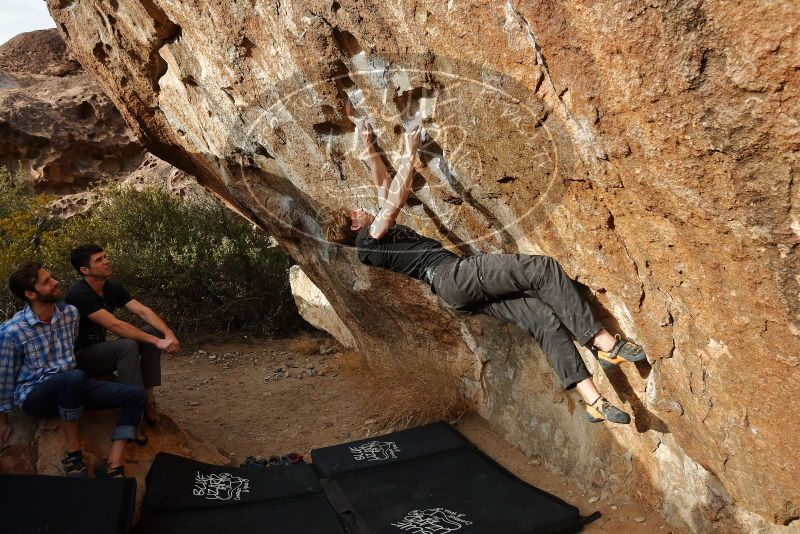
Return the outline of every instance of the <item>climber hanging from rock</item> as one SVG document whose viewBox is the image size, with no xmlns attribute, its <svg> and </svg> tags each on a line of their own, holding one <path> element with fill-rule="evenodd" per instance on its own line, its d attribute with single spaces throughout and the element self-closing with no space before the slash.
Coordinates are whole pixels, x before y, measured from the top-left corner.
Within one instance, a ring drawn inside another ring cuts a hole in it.
<svg viewBox="0 0 800 534">
<path fill-rule="evenodd" d="M 646 355 L 642 347 L 630 341 L 622 340 L 610 334 L 594 316 L 587 301 L 580 295 L 574 283 L 552 257 L 520 254 L 479 254 L 461 257 L 443 248 L 440 242 L 420 235 L 412 229 L 395 222 L 408 197 L 412 183 L 414 164 L 420 142 L 421 126 L 412 126 L 405 132 L 405 151 L 398 171 L 393 179 L 375 148 L 373 129 L 363 120 L 358 122 L 357 130 L 366 147 L 366 158 L 374 184 L 378 191 L 378 210 L 376 215 L 360 209 L 342 209 L 332 213 L 326 228 L 326 238 L 332 242 L 356 247 L 359 260 L 366 265 L 385 268 L 429 283 L 433 292 L 459 311 L 485 314 L 516 325 L 536 339 L 565 389 L 576 389 L 584 401 L 588 420 L 592 422 L 608 421 L 625 424 L 630 423 L 630 416 L 612 404 L 599 393 L 569 334 L 582 345 L 595 347 L 602 366 L 610 367 L 625 361 L 632 362 L 646 360 Z"/>
</svg>

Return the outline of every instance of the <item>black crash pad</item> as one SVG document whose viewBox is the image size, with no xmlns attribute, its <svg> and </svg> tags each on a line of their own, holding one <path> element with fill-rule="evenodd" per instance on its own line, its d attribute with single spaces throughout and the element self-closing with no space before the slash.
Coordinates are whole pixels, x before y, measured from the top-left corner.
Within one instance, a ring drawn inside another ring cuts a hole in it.
<svg viewBox="0 0 800 534">
<path fill-rule="evenodd" d="M 146 488 L 138 531 L 147 534 L 250 533 L 291 534 L 304 532 L 326 534 L 344 534 L 343 529 L 335 513 L 325 498 L 318 478 L 312 467 L 304 463 L 288 466 L 241 468 L 211 465 L 169 454 L 159 453 L 146 476 Z"/>
<path fill-rule="evenodd" d="M 322 481 L 329 499 L 349 529 L 356 534 L 446 534 L 450 532 L 461 534 L 520 534 L 577 532 L 582 528 L 581 517 L 577 508 L 554 496 L 525 483 L 484 455 L 465 440 L 462 447 L 445 448 L 442 441 L 434 438 L 429 454 L 425 453 L 425 444 L 432 434 L 437 438 L 445 435 L 442 425 L 451 432 L 456 432 L 444 424 L 421 428 L 418 434 L 415 429 L 373 438 L 376 442 L 405 444 L 399 450 L 415 450 L 415 458 L 404 458 L 399 452 L 396 458 L 384 460 L 354 470 L 346 468 Z M 340 451 L 347 451 L 364 440 L 338 446 Z M 316 464 L 318 452 L 311 451 Z"/>
<path fill-rule="evenodd" d="M 69 478 L 56 476 L 28 475 L 0 475 L 0 531 L 4 534 L 60 534 L 69 533 L 92 534 L 126 534 L 130 531 L 135 505 L 136 479 L 115 480 L 111 479 Z"/>
<path fill-rule="evenodd" d="M 412 460 L 433 454 L 470 446 L 469 442 L 450 426 L 444 423 L 436 423 L 425 426 L 343 444 L 312 450 L 313 465 L 321 477 L 328 478 L 349 472 L 372 468 L 381 465 Z"/>
<path fill-rule="evenodd" d="M 160 514 L 143 518 L 136 529 L 142 534 L 324 534 L 345 534 L 336 514 L 323 494 L 293 501 L 258 503 L 232 507 L 183 510 Z"/>
</svg>

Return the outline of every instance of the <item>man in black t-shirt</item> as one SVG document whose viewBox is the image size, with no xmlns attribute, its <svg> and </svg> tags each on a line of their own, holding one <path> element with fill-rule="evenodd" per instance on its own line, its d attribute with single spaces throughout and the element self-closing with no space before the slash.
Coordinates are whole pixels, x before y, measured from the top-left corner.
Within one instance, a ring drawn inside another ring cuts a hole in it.
<svg viewBox="0 0 800 534">
<path fill-rule="evenodd" d="M 585 402 L 587 419 L 592 422 L 609 421 L 624 424 L 630 423 L 630 416 L 613 405 L 599 393 L 569 334 L 583 345 L 596 347 L 601 367 L 611 367 L 625 361 L 633 362 L 647 360 L 642 346 L 611 335 L 594 316 L 587 302 L 579 293 L 574 283 L 552 257 L 518 254 L 480 254 L 462 258 L 445 250 L 440 243 L 395 222 L 408 197 L 413 177 L 413 168 L 420 137 L 420 127 L 414 127 L 405 134 L 406 151 L 396 176 L 392 180 L 383 161 L 373 146 L 373 132 L 369 125 L 362 123 L 357 126 L 366 147 L 367 160 L 378 195 L 378 215 L 362 210 L 340 210 L 333 214 L 325 230 L 328 241 L 356 247 L 359 260 L 364 264 L 388 269 L 429 283 L 434 293 L 458 310 L 485 314 L 516 325 L 536 339 L 565 389 L 575 388 Z"/>
<path fill-rule="evenodd" d="M 102 248 L 94 244 L 86 244 L 76 248 L 70 255 L 70 262 L 82 278 L 73 284 L 66 296 L 65 300 L 76 307 L 80 314 L 79 333 L 75 345 L 75 355 L 79 367 L 91 377 L 102 377 L 116 371 L 119 381 L 123 383 L 144 386 L 150 394 L 145 412 L 145 419 L 151 426 L 155 424 L 157 417 L 152 387 L 161 385 L 161 373 L 160 356 L 162 351 L 175 352 L 179 347 L 179 342 L 174 334 L 156 313 L 132 297 L 124 286 L 110 279 L 112 271 L 109 259 Z M 148 326 L 140 329 L 114 316 L 115 311 L 123 307 L 143 320 Z M 120 338 L 110 341 L 105 340 L 108 329 Z"/>
</svg>

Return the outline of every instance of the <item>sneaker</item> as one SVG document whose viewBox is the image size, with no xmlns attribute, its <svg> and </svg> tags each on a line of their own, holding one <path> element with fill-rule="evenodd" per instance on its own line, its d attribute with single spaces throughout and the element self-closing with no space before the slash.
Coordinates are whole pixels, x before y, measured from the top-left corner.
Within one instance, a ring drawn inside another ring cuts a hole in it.
<svg viewBox="0 0 800 534">
<path fill-rule="evenodd" d="M 103 459 L 96 465 L 94 470 L 96 478 L 125 478 L 124 468 L 125 467 L 121 465 L 117 467 L 110 467 L 107 460 Z"/>
<path fill-rule="evenodd" d="M 263 468 L 267 467 L 267 460 L 259 456 L 249 456 L 240 464 L 240 468 Z"/>
<path fill-rule="evenodd" d="M 608 352 L 597 350 L 597 357 L 602 368 L 611 368 L 623 362 L 634 362 L 646 360 L 646 355 L 644 349 L 637 344 L 630 341 L 624 340 L 618 338 L 613 348 Z"/>
<path fill-rule="evenodd" d="M 128 443 L 132 443 L 138 446 L 143 446 L 147 445 L 148 441 L 148 437 L 141 432 L 138 428 L 135 437 L 127 440 Z"/>
<path fill-rule="evenodd" d="M 88 470 L 83 460 L 82 451 L 69 452 L 65 452 L 65 456 L 61 461 L 63 469 L 67 477 L 84 478 L 88 477 Z"/>
<path fill-rule="evenodd" d="M 591 404 L 586 403 L 586 414 L 589 422 L 595 423 L 607 420 L 611 422 L 622 424 L 628 424 L 631 420 L 629 414 L 617 408 L 603 397 L 600 397 Z"/>
<path fill-rule="evenodd" d="M 290 452 L 285 455 L 281 456 L 281 458 L 283 465 L 293 465 L 304 462 L 304 458 L 302 454 L 299 454 L 294 452 Z"/>
</svg>

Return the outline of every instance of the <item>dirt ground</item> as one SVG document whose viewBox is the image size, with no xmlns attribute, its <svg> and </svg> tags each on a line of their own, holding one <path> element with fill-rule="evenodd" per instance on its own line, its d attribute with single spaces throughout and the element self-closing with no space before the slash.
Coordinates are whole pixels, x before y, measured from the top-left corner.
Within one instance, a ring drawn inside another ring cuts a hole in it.
<svg viewBox="0 0 800 534">
<path fill-rule="evenodd" d="M 236 466 L 250 454 L 266 457 L 299 451 L 309 462 L 311 449 L 385 433 L 378 423 L 379 415 L 375 399 L 365 398 L 361 385 L 353 372 L 343 372 L 336 343 L 329 338 L 304 336 L 296 339 L 255 339 L 243 335 L 219 344 L 205 344 L 184 350 L 174 355 L 165 355 L 163 363 L 163 386 L 157 392 L 161 410 L 170 416 L 181 428 L 194 434 L 210 445 L 219 448 Z M 503 440 L 484 419 L 475 414 L 468 414 L 456 423 L 456 428 L 478 447 L 520 478 L 579 507 L 584 516 L 598 510 L 603 514 L 600 519 L 585 527 L 584 532 L 617 534 L 621 532 L 633 534 L 683 532 L 668 524 L 655 509 L 637 502 L 599 500 L 597 496 L 586 494 Z"/>
</svg>

